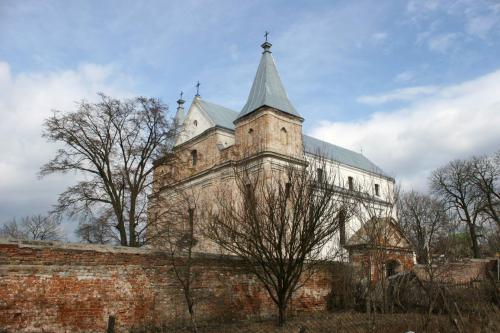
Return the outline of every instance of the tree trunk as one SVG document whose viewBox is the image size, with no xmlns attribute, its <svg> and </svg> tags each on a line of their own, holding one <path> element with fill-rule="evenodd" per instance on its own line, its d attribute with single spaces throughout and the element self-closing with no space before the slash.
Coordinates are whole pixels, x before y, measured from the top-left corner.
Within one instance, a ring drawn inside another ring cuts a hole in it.
<svg viewBox="0 0 500 333">
<path fill-rule="evenodd" d="M 469 223 L 469 229 L 471 238 L 473 255 L 474 258 L 480 258 L 480 253 L 478 243 L 478 237 L 476 233 L 476 227 L 473 223 Z"/>
<path fill-rule="evenodd" d="M 284 326 L 284 325 L 286 321 L 286 303 L 285 301 L 280 299 L 279 302 L 281 304 L 278 304 L 278 326 L 280 327 Z"/>
<path fill-rule="evenodd" d="M 118 222 L 117 227 L 119 231 L 120 237 L 120 244 L 123 246 L 128 246 L 126 230 L 125 229 L 125 225 L 123 220 L 123 216 L 117 214 Z"/>
</svg>

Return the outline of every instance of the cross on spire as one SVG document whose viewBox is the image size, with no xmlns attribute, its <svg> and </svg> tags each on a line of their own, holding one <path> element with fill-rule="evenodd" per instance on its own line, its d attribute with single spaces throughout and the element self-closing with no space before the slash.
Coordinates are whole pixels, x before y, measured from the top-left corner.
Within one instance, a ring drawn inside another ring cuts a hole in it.
<svg viewBox="0 0 500 333">
<path fill-rule="evenodd" d="M 201 82 L 197 81 L 196 88 L 196 95 L 194 96 L 199 97 L 200 97 L 199 92 L 200 83 Z"/>
<path fill-rule="evenodd" d="M 264 53 L 271 53 L 270 49 L 272 45 L 268 40 L 269 32 L 267 31 L 265 31 L 264 38 L 265 36 L 265 41 L 261 46 L 264 50 L 263 54 Z"/>
<path fill-rule="evenodd" d="M 182 106 L 184 103 L 185 102 L 182 97 L 183 97 L 183 91 L 180 92 L 180 97 L 177 102 L 180 108 L 181 106 L 182 108 Z"/>
</svg>

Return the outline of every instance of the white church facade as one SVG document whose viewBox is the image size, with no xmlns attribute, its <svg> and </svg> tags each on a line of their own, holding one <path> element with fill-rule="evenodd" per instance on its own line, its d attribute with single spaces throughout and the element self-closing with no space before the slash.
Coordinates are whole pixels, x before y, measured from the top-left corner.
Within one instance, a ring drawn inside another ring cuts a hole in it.
<svg viewBox="0 0 500 333">
<path fill-rule="evenodd" d="M 182 129 L 179 134 L 173 150 L 177 160 L 176 165 L 164 165 L 158 161 L 155 172 L 154 200 L 171 200 L 175 196 L 172 189 L 188 189 L 209 198 L 214 186 L 222 184 L 231 178 L 233 166 L 245 160 L 262 163 L 287 163 L 291 161 L 310 161 L 318 158 L 319 154 L 326 159 L 327 171 L 336 173 L 335 184 L 339 189 L 362 192 L 366 200 L 366 206 L 363 213 L 351 217 L 345 222 L 331 246 L 346 258 L 349 253 L 352 257 L 358 248 L 364 248 L 359 236 L 364 224 L 371 220 L 387 219 L 391 221 L 395 218 L 394 195 L 395 180 L 362 154 L 306 135 L 302 133 L 303 114 L 296 109 L 290 101 L 280 77 L 270 49 L 272 45 L 266 41 L 262 46 L 263 50 L 259 65 L 246 104 L 239 112 L 204 100 L 197 92 L 187 111 L 181 98 L 178 102 L 176 120 Z M 390 247 L 407 257 L 412 255 L 408 242 L 394 225 L 397 234 Z M 200 244 L 198 251 L 211 252 L 214 248 L 208 245 Z"/>
</svg>

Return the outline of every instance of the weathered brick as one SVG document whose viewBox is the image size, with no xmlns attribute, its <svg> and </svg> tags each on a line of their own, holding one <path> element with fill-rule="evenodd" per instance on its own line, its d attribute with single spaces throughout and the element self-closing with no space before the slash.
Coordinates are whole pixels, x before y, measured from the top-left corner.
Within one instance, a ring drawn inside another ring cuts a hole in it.
<svg viewBox="0 0 500 333">
<path fill-rule="evenodd" d="M 31 244 L 27 242 L 0 241 L 0 328 L 12 332 L 105 332 L 109 314 L 116 316 L 118 332 L 126 332 L 132 327 L 150 324 L 162 324 L 173 325 L 188 322 L 188 317 L 181 287 L 175 278 L 169 257 L 164 253 L 152 250 L 105 246 L 87 246 L 75 244 Z M 199 320 L 225 320 L 241 318 L 258 318 L 267 317 L 275 313 L 273 304 L 262 285 L 245 267 L 240 261 L 233 258 L 198 255 L 194 262 L 194 270 L 198 275 L 193 287 L 199 300 L 197 311 Z M 330 275 L 326 267 L 317 272 L 294 296 L 289 312 L 315 311 L 325 309 L 327 296 L 330 291 Z M 180 265 L 185 261 L 178 257 L 175 264 Z"/>
</svg>

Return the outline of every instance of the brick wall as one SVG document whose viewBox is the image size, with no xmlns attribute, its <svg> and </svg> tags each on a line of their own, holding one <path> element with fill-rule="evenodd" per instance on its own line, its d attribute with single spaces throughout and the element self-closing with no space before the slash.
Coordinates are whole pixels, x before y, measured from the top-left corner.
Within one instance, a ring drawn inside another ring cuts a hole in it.
<svg viewBox="0 0 500 333">
<path fill-rule="evenodd" d="M 130 328 L 148 325 L 178 325 L 188 321 L 186 309 L 180 286 L 175 277 L 169 257 L 164 253 L 151 250 L 91 245 L 65 244 L 45 242 L 17 242 L 0 240 L 0 330 L 11 332 L 104 332 L 109 315 L 115 315 L 119 332 L 128 332 Z M 225 320 L 267 317 L 274 313 L 273 305 L 264 289 L 239 260 L 233 258 L 198 255 L 195 260 L 194 269 L 196 273 L 195 288 L 196 297 L 200 300 L 197 309 L 199 320 Z M 326 306 L 326 298 L 330 290 L 331 281 L 329 268 L 325 266 L 312 277 L 294 296 L 290 312 L 323 310 Z M 182 265 L 183 258 L 176 258 L 176 266 Z"/>
<path fill-rule="evenodd" d="M 489 271 L 491 275 L 494 279 L 498 279 L 499 276 L 496 271 L 497 265 L 497 259 L 490 258 L 488 259 L 465 259 L 460 262 L 448 263 L 441 264 L 434 266 L 433 271 L 435 280 L 441 282 L 457 284 L 465 284 L 477 281 L 482 281 L 488 279 L 487 272 Z M 413 270 L 421 280 L 426 280 L 430 279 L 427 273 L 426 267 L 422 265 L 415 265 Z"/>
</svg>

